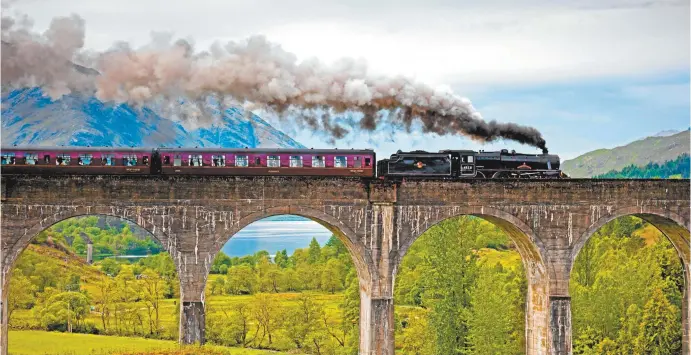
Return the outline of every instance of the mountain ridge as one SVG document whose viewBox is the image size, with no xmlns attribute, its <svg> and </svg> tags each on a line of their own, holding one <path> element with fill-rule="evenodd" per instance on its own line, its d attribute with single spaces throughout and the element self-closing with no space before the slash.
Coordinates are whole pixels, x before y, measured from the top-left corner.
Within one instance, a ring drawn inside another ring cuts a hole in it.
<svg viewBox="0 0 691 355">
<path fill-rule="evenodd" d="M 565 160 L 562 164 L 562 170 L 572 178 L 587 178 L 607 173 L 614 170 L 621 170 L 629 165 L 644 166 L 650 163 L 663 163 L 669 160 L 673 160 L 684 153 L 689 153 L 691 149 L 689 142 L 691 138 L 689 129 L 670 135 L 654 135 L 637 140 L 622 146 L 609 149 L 604 148 L 591 151 L 569 160 Z"/>
<path fill-rule="evenodd" d="M 74 93 L 54 101 L 44 95 L 40 88 L 29 88 L 4 92 L 2 96 L 2 140 L 5 145 L 96 146 L 127 146 L 168 147 L 187 146 L 232 148 L 257 147 L 305 148 L 301 144 L 252 113 L 247 115 L 241 107 L 230 107 L 221 113 L 217 110 L 218 121 L 208 127 L 190 129 L 185 127 L 182 123 L 166 118 L 154 108 L 147 107 L 136 109 L 124 104 L 104 103 L 92 96 Z"/>
</svg>

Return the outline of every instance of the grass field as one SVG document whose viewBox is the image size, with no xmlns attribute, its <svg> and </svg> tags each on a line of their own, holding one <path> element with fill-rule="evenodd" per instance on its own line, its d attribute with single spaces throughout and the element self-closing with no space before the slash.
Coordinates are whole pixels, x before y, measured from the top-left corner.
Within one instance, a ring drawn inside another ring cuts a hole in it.
<svg viewBox="0 0 691 355">
<path fill-rule="evenodd" d="M 196 347 L 181 347 L 174 341 L 154 340 L 141 338 L 62 333 L 39 331 L 9 331 L 9 355 L 84 355 L 139 354 L 174 355 L 192 354 L 209 355 L 273 355 L 287 354 L 279 352 L 248 349 L 212 346 Z M 290 355 L 300 355 L 292 353 Z"/>
<path fill-rule="evenodd" d="M 158 349 L 172 349 L 178 346 L 176 342 L 138 338 L 61 333 L 57 332 L 33 331 L 9 331 L 8 339 L 9 343 L 8 349 L 10 354 L 18 355 L 69 354 L 81 355 L 94 354 L 110 354 L 116 351 L 142 351 Z"/>
</svg>

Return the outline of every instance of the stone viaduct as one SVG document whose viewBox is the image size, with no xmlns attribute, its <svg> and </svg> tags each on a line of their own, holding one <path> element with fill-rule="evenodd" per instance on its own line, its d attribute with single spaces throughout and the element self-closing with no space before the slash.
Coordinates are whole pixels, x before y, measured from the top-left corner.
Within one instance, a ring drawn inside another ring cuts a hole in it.
<svg viewBox="0 0 691 355">
<path fill-rule="evenodd" d="M 340 238 L 350 251 L 359 276 L 361 298 L 360 355 L 394 355 L 393 290 L 397 268 L 411 245 L 425 230 L 445 219 L 462 215 L 475 215 L 497 224 L 512 238 L 521 254 L 529 283 L 526 308 L 526 354 L 571 354 L 571 310 L 568 284 L 571 268 L 580 249 L 595 231 L 609 221 L 620 216 L 635 215 L 653 224 L 671 240 L 683 262 L 686 282 L 683 308 L 684 354 L 689 354 L 689 323 L 690 195 L 689 180 L 465 180 L 453 181 L 423 180 L 391 181 L 349 178 L 214 177 L 18 176 L 3 175 L 1 179 L 1 312 L 0 353 L 6 354 L 8 337 L 7 302 L 10 271 L 18 256 L 36 234 L 63 219 L 85 215 L 110 215 L 130 220 L 147 230 L 164 245 L 174 259 L 181 283 L 180 343 L 205 342 L 204 288 L 213 258 L 230 237 L 247 225 L 268 216 L 283 214 L 301 215 L 322 224 Z"/>
</svg>

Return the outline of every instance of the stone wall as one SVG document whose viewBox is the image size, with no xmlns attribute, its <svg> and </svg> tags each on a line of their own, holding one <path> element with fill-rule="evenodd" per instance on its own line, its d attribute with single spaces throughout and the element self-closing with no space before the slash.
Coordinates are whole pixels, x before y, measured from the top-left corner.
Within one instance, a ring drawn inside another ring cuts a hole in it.
<svg viewBox="0 0 691 355">
<path fill-rule="evenodd" d="M 689 180 L 468 180 L 458 181 L 410 180 L 397 182 L 351 178 L 209 177 L 132 177 L 80 176 L 52 177 L 2 176 L 1 266 L 2 306 L 0 345 L 6 354 L 7 330 L 6 309 L 8 274 L 17 257 L 35 235 L 60 220 L 80 215 L 107 215 L 130 220 L 148 231 L 161 242 L 173 258 L 180 278 L 182 304 L 180 338 L 183 343 L 204 342 L 204 288 L 213 258 L 232 235 L 251 223 L 271 215 L 294 214 L 310 218 L 324 225 L 342 240 L 351 253 L 360 279 L 361 297 L 360 354 L 394 354 L 393 299 L 394 275 L 404 255 L 415 240 L 430 227 L 448 218 L 463 215 L 474 215 L 487 219 L 502 228 L 516 244 L 523 261 L 529 282 L 526 315 L 526 354 L 569 354 L 571 350 L 570 300 L 568 286 L 571 267 L 580 248 L 599 227 L 619 216 L 636 215 L 657 226 L 675 245 L 688 272 L 689 248 Z M 688 310 L 684 307 L 685 351 L 688 355 Z"/>
</svg>

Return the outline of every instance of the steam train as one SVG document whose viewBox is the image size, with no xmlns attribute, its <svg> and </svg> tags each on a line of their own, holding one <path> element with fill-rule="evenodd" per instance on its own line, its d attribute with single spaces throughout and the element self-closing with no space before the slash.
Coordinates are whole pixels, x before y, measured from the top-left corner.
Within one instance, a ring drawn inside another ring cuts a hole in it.
<svg viewBox="0 0 691 355">
<path fill-rule="evenodd" d="M 444 150 L 436 153 L 422 151 L 398 152 L 378 162 L 374 150 L 304 149 L 276 149 L 148 148 L 42 147 L 1 147 L 0 152 L 0 174 L 37 174 L 50 175 L 73 174 L 114 175 L 200 175 L 231 176 L 347 176 L 388 179 L 407 178 L 561 178 L 566 176 L 559 170 L 560 161 L 558 156 L 545 154 L 537 155 L 523 154 L 505 150 L 494 152 L 463 150 Z"/>
</svg>

